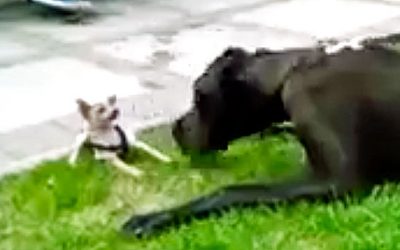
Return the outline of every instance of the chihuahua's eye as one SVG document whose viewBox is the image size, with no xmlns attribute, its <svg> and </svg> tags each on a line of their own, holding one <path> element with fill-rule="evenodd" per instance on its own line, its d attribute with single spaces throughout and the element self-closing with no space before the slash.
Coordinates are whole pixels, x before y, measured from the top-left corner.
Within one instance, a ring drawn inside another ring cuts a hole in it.
<svg viewBox="0 0 400 250">
<path fill-rule="evenodd" d="M 101 107 L 98 109 L 98 113 L 101 114 L 105 112 L 105 110 L 106 112 L 105 107 Z"/>
</svg>

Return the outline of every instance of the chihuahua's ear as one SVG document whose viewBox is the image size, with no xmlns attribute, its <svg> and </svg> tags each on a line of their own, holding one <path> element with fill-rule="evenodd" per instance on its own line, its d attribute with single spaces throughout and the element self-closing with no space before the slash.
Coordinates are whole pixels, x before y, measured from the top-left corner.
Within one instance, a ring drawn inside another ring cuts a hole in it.
<svg viewBox="0 0 400 250">
<path fill-rule="evenodd" d="M 113 96 L 109 96 L 107 99 L 108 103 L 111 105 L 115 105 L 116 103 L 116 99 L 117 101 L 116 95 L 111 95 Z"/>
<path fill-rule="evenodd" d="M 88 119 L 89 113 L 90 108 L 91 108 L 90 104 L 89 104 L 85 101 L 81 99 L 77 99 L 76 102 L 77 102 L 79 111 L 84 118 L 87 119 Z"/>
</svg>

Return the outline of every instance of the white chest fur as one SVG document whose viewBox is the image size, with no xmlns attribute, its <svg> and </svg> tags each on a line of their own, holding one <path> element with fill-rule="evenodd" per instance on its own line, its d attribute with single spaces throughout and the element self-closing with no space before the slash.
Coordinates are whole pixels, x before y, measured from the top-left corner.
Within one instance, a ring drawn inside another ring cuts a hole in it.
<svg viewBox="0 0 400 250">
<path fill-rule="evenodd" d="M 110 128 L 98 130 L 89 130 L 88 133 L 88 140 L 93 143 L 98 144 L 100 144 L 106 146 L 118 145 L 121 143 L 121 139 L 119 134 L 118 133 L 115 128 Z"/>
</svg>

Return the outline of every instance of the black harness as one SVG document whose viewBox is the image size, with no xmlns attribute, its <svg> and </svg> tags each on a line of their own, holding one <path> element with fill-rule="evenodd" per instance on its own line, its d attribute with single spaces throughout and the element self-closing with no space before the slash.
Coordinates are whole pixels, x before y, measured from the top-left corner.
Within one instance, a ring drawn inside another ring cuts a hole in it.
<svg viewBox="0 0 400 250">
<path fill-rule="evenodd" d="M 129 149 L 128 141 L 125 133 L 121 128 L 121 127 L 117 125 L 113 127 L 116 131 L 120 139 L 120 144 L 116 145 L 106 145 L 97 143 L 93 143 L 89 141 L 85 142 L 85 146 L 91 149 L 98 149 L 96 150 L 115 152 L 120 158 L 124 158 L 127 154 Z"/>
</svg>

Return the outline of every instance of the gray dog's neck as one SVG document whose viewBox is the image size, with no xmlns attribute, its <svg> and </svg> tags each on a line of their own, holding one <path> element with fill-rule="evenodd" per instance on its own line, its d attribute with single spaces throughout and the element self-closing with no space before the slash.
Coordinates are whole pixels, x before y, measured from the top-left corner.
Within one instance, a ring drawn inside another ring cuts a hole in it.
<svg viewBox="0 0 400 250">
<path fill-rule="evenodd" d="M 254 58 L 259 61 L 256 63 L 268 65 L 268 67 L 262 67 L 266 69 L 271 68 L 267 76 L 261 75 L 257 80 L 258 86 L 261 91 L 268 95 L 275 94 L 280 95 L 286 81 L 293 73 L 317 67 L 323 66 L 327 55 L 322 47 L 315 47 L 311 48 L 303 48 L 272 52 L 268 51 L 264 55 L 263 51 L 258 51 L 254 54 Z M 271 59 L 276 62 L 271 63 Z"/>
</svg>

